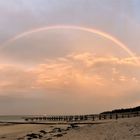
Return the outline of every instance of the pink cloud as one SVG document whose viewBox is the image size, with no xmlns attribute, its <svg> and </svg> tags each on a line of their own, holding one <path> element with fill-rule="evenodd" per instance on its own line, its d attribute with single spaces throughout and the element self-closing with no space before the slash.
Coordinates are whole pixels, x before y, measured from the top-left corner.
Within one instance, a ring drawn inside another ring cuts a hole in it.
<svg viewBox="0 0 140 140">
<path fill-rule="evenodd" d="M 53 59 L 47 59 L 44 63 L 37 65 L 31 69 L 26 68 L 26 66 L 10 65 L 0 65 L 0 91 L 9 90 L 9 91 L 22 90 L 40 89 L 60 91 L 63 90 L 68 90 L 72 89 L 77 91 L 77 93 L 80 88 L 79 93 L 81 89 L 85 90 L 90 90 L 91 92 L 95 90 L 99 92 L 99 93 L 104 92 L 104 94 L 113 94 L 107 90 L 115 89 L 119 94 L 126 89 L 131 89 L 138 88 L 140 77 L 139 73 L 140 65 L 136 64 L 133 58 L 126 58 L 108 57 L 104 57 L 96 56 L 91 53 L 87 52 L 85 53 L 75 53 L 69 54 L 64 57 Z"/>
</svg>

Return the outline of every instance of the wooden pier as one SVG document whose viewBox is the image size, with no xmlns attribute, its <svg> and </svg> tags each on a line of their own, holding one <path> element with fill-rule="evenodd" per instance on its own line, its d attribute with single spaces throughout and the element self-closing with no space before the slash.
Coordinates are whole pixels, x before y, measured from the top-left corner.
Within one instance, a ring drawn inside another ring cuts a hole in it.
<svg viewBox="0 0 140 140">
<path fill-rule="evenodd" d="M 57 115 L 51 116 L 40 116 L 30 117 L 26 117 L 23 119 L 27 122 L 81 122 L 90 121 L 105 120 L 114 119 L 125 118 L 136 117 L 140 116 L 140 112 L 130 112 L 126 113 L 120 113 L 114 114 L 116 113 L 108 114 L 100 114 L 84 115 L 71 115 L 63 116 L 65 115 L 55 116 Z"/>
</svg>

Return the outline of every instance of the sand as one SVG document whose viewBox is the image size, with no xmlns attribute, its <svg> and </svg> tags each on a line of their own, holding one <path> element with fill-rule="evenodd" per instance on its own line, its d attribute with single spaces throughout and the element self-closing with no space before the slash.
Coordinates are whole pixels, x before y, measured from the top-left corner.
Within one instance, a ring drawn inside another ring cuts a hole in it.
<svg viewBox="0 0 140 140">
<path fill-rule="evenodd" d="M 0 140 L 40 140 L 38 139 L 45 140 L 140 140 L 140 117 L 136 117 L 132 118 L 125 118 L 116 120 L 112 120 L 107 122 L 102 121 L 102 123 L 98 124 L 88 124 L 75 126 L 65 125 L 54 125 L 34 124 L 0 124 Z"/>
</svg>

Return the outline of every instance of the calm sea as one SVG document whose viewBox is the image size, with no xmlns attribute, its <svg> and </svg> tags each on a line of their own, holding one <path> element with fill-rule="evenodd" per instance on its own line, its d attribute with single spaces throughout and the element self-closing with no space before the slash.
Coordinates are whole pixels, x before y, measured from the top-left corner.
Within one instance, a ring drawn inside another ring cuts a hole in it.
<svg viewBox="0 0 140 140">
<path fill-rule="evenodd" d="M 10 116 L 0 116 L 0 122 L 25 122 L 24 119 L 24 117 L 30 117 L 28 116 L 18 116 L 14 115 L 16 116 L 12 115 L 13 116 L 8 115 Z"/>
</svg>

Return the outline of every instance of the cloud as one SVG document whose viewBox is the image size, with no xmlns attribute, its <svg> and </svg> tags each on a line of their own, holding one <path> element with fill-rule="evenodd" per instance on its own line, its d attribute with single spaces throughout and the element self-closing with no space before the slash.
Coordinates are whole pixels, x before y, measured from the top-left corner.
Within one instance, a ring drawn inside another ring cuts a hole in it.
<svg viewBox="0 0 140 140">
<path fill-rule="evenodd" d="M 1 91 L 0 93 L 4 94 L 6 93 L 2 91 L 20 91 L 21 89 L 24 90 L 29 90 L 34 84 L 35 86 L 35 81 L 34 83 L 35 78 L 34 74 L 29 70 L 27 70 L 23 67 L 18 66 L 9 64 L 11 65 L 5 64 L 7 65 L 0 65 L 0 91 Z"/>
<path fill-rule="evenodd" d="M 24 105 L 24 101 L 28 101 L 28 104 L 34 108 L 34 106 L 41 108 L 49 105 L 48 110 L 53 113 L 59 108 L 62 112 L 66 111 L 68 107 L 72 113 L 77 110 L 77 108 L 81 107 L 80 112 L 92 112 L 92 110 L 98 112 L 103 110 L 103 108 L 98 106 L 103 106 L 108 109 L 130 105 L 134 105 L 138 103 L 137 97 L 139 97 L 139 93 L 140 89 L 139 85 L 140 83 L 140 76 L 139 72 L 140 68 L 140 65 L 136 64 L 133 58 L 129 58 L 105 57 L 98 56 L 89 52 L 83 53 L 75 53 L 69 54 L 65 56 L 51 59 L 46 59 L 46 61 L 33 67 L 29 67 L 24 65 L 12 64 L 0 64 L 0 96 L 7 100 L 0 103 L 3 106 L 8 107 L 8 102 L 13 105 L 13 109 L 18 104 L 20 104 L 21 108 L 27 108 L 27 105 Z M 69 108 L 76 106 L 75 110 Z M 41 111 L 42 112 L 46 109 L 44 107 Z M 66 106 L 63 109 L 63 104 Z M 37 106 L 35 102 L 39 103 Z M 28 109 L 27 112 L 31 112 Z M 52 103 L 54 104 L 52 108 Z"/>
<path fill-rule="evenodd" d="M 43 63 L 29 69 L 25 66 L 11 65 L 0 65 L 0 90 L 20 90 L 39 89 L 54 90 L 71 89 L 81 88 L 93 90 L 95 89 L 101 91 L 101 89 L 106 89 L 107 91 L 109 87 L 120 89 L 136 87 L 139 83 L 140 77 L 139 71 L 140 65 L 136 64 L 135 60 L 132 58 L 105 57 L 97 56 L 91 53 L 87 52 L 85 53 L 75 53 L 69 54 L 64 57 L 60 57 L 52 59 L 48 59 Z"/>
</svg>

